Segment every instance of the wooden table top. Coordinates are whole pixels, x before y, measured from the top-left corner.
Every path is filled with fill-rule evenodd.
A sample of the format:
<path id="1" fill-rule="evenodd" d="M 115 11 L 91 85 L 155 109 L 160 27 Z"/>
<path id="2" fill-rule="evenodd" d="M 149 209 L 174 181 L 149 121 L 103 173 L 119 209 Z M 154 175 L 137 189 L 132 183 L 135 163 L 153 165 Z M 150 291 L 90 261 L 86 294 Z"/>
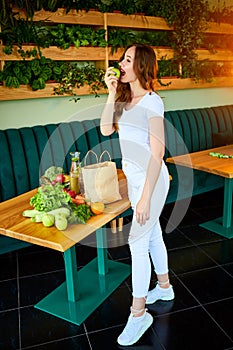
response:
<path id="1" fill-rule="evenodd" d="M 122 200 L 109 204 L 107 204 L 103 214 L 97 215 L 92 217 L 84 224 L 69 225 L 66 231 L 58 231 L 55 226 L 47 228 L 41 223 L 33 223 L 30 218 L 26 218 L 22 216 L 22 212 L 27 209 L 32 209 L 29 203 L 31 197 L 36 193 L 37 189 L 33 190 L 11 199 L 0 203 L 0 234 L 6 236 L 53 249 L 64 252 L 71 247 L 107 223 L 113 220 L 117 216 L 122 213 L 130 207 L 130 203 L 127 196 L 127 185 L 125 177 L 121 174 L 118 176 L 119 180 L 119 186 Z"/>
<path id="2" fill-rule="evenodd" d="M 222 158 L 214 157 L 209 155 L 210 152 L 217 152 L 223 154 L 229 155 L 233 155 L 233 145 L 227 145 L 229 146 L 224 146 L 206 150 L 187 154 L 173 157 L 166 159 L 166 162 L 173 163 L 179 165 L 184 166 L 203 171 L 221 176 L 227 178 L 233 178 L 233 158 Z"/>

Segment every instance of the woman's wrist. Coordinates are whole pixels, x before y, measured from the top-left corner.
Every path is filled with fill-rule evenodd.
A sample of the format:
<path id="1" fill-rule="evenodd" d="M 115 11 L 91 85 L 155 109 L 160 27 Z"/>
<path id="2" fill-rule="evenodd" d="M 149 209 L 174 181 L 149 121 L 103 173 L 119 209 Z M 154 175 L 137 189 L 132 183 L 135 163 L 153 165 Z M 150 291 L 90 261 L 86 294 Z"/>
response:
<path id="1" fill-rule="evenodd" d="M 109 91 L 108 94 L 108 99 L 115 101 L 115 97 L 116 93 L 115 91 Z"/>

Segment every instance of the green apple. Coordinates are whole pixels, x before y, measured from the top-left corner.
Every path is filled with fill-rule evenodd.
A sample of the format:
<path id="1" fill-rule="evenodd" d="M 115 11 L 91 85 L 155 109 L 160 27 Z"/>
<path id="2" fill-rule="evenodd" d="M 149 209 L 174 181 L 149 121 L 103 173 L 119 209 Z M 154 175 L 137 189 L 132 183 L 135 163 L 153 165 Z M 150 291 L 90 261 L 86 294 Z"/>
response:
<path id="1" fill-rule="evenodd" d="M 113 68 L 112 70 L 117 78 L 121 78 L 120 77 L 121 74 L 119 69 L 117 68 Z"/>

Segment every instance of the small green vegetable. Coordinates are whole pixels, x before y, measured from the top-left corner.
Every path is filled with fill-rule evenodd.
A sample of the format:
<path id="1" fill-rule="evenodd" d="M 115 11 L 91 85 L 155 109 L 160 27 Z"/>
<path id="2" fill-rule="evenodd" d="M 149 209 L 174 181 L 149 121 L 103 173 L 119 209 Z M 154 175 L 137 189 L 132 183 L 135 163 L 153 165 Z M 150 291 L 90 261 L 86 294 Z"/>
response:
<path id="1" fill-rule="evenodd" d="M 36 223 L 41 222 L 42 222 L 43 215 L 45 215 L 45 214 L 43 211 L 41 214 L 37 214 L 31 218 L 32 223 L 33 222 L 38 222 Z"/>
<path id="2" fill-rule="evenodd" d="M 58 215 L 63 215 L 64 217 L 68 217 L 70 214 L 70 210 L 68 208 L 62 207 L 60 208 L 59 208 L 49 211 L 48 214 L 51 214 L 55 216 L 56 217 Z"/>
<path id="3" fill-rule="evenodd" d="M 210 152 L 209 155 L 213 157 L 222 158 L 227 158 L 225 159 L 232 158 L 233 158 L 233 155 L 229 155 L 217 152 Z"/>
<path id="4" fill-rule="evenodd" d="M 34 217 L 39 214 L 40 215 L 41 213 L 42 212 L 35 209 L 29 209 L 31 210 L 27 210 L 23 211 L 22 215 L 26 217 L 32 218 L 33 217 Z"/>
<path id="5" fill-rule="evenodd" d="M 54 215 L 46 213 L 46 215 L 45 213 L 42 217 L 42 222 L 45 227 L 50 227 L 54 225 L 55 219 Z"/>
<path id="6" fill-rule="evenodd" d="M 56 215 L 55 218 L 55 225 L 57 229 L 62 231 L 67 229 L 68 223 L 67 219 L 64 215 L 60 214 L 61 215 Z"/>

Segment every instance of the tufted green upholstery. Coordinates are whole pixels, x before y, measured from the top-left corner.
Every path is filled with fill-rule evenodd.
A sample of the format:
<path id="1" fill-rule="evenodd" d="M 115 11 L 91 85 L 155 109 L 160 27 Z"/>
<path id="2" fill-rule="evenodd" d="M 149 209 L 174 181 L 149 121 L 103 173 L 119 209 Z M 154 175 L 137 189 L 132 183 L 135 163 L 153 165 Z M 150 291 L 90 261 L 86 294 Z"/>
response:
<path id="1" fill-rule="evenodd" d="M 121 156 L 117 133 L 105 138 L 100 132 L 99 119 L 81 121 L 72 121 L 68 123 L 41 125 L 16 129 L 0 130 L 0 201 L 3 201 L 35 188 L 39 185 L 39 177 L 50 165 L 62 166 L 67 173 L 70 167 L 70 151 L 81 151 L 81 160 L 85 156 L 88 150 L 92 149 L 99 155 L 105 150 L 109 151 L 118 168 L 121 168 Z M 184 110 L 170 111 L 165 112 L 165 129 L 166 151 L 165 158 L 186 153 L 215 147 L 213 134 L 221 133 L 221 143 L 228 142 L 231 137 L 233 142 L 233 105 L 216 107 Z M 172 178 L 170 189 L 167 199 L 168 203 L 190 196 L 190 169 L 183 167 L 176 167 L 171 164 L 167 164 Z M 192 196 L 222 187 L 224 182 L 221 177 L 198 171 L 194 171 Z M 222 136 L 227 131 L 227 141 Z M 90 156 L 87 162 L 93 162 Z M 177 187 L 182 188 L 179 192 Z M 127 211 L 126 216 L 131 212 Z"/>
<path id="2" fill-rule="evenodd" d="M 165 128 L 166 150 L 165 158 L 172 156 L 179 155 L 189 152 L 194 152 L 222 145 L 226 144 L 230 141 L 229 134 L 231 134 L 233 144 L 233 105 L 229 105 L 227 106 L 222 106 L 196 109 L 172 111 L 165 112 L 166 127 Z M 178 199 L 186 198 L 188 192 L 190 194 L 190 169 L 183 167 L 175 166 L 171 164 L 168 164 L 170 174 L 172 175 L 172 179 L 170 191 L 167 199 L 167 203 L 174 202 L 177 198 L 178 181 L 177 174 L 177 169 L 179 169 L 182 180 L 182 188 Z M 215 189 L 219 188 L 223 186 L 223 178 L 203 172 L 194 170 L 193 173 L 194 176 L 193 181 L 194 182 L 192 195 L 195 195 Z M 226 133 L 226 139 L 222 138 L 217 146 L 214 142 L 213 134 L 218 134 L 218 133 L 222 134 Z"/>
<path id="3" fill-rule="evenodd" d="M 99 156 L 106 148 L 119 168 L 121 165 L 121 157 L 117 135 L 109 137 L 105 137 L 100 133 L 99 120 L 88 120 L 83 122 L 74 121 L 69 123 L 55 124 L 50 124 L 43 126 L 26 127 L 18 129 L 0 130 L 0 143 L 1 147 L 0 158 L 0 201 L 3 201 L 30 190 L 38 186 L 39 182 L 39 178 L 46 168 L 52 165 L 62 166 L 67 173 L 70 167 L 70 152 L 77 150 L 81 152 L 81 160 L 89 149 L 93 149 Z M 88 157 L 87 162 L 92 162 L 91 157 Z"/>
<path id="4" fill-rule="evenodd" d="M 27 127 L 16 129 L 0 130 L 0 202 L 25 192 L 38 186 L 40 174 L 48 167 L 52 165 L 62 166 L 67 173 L 70 167 L 70 151 L 77 150 L 81 152 L 81 160 L 89 149 L 93 149 L 99 156 L 105 149 L 109 151 L 118 168 L 121 168 L 121 156 L 117 134 L 106 137 L 101 134 L 99 124 L 99 118 L 94 120 L 74 121 L 67 123 L 42 125 L 31 127 Z M 233 105 L 225 106 L 173 111 L 169 111 L 165 112 L 165 128 L 166 150 L 165 159 L 170 156 L 178 155 L 187 152 L 193 152 L 213 147 L 215 146 L 213 142 L 213 134 L 221 133 L 221 137 L 226 130 L 229 140 L 229 134 L 233 135 Z M 195 181 L 193 195 L 221 187 L 223 183 L 222 179 L 218 176 L 207 174 L 199 171 L 194 175 Z M 167 202 L 176 201 L 177 173 L 174 165 L 168 164 L 169 171 L 173 178 Z M 91 156 L 87 161 L 92 162 Z"/>

